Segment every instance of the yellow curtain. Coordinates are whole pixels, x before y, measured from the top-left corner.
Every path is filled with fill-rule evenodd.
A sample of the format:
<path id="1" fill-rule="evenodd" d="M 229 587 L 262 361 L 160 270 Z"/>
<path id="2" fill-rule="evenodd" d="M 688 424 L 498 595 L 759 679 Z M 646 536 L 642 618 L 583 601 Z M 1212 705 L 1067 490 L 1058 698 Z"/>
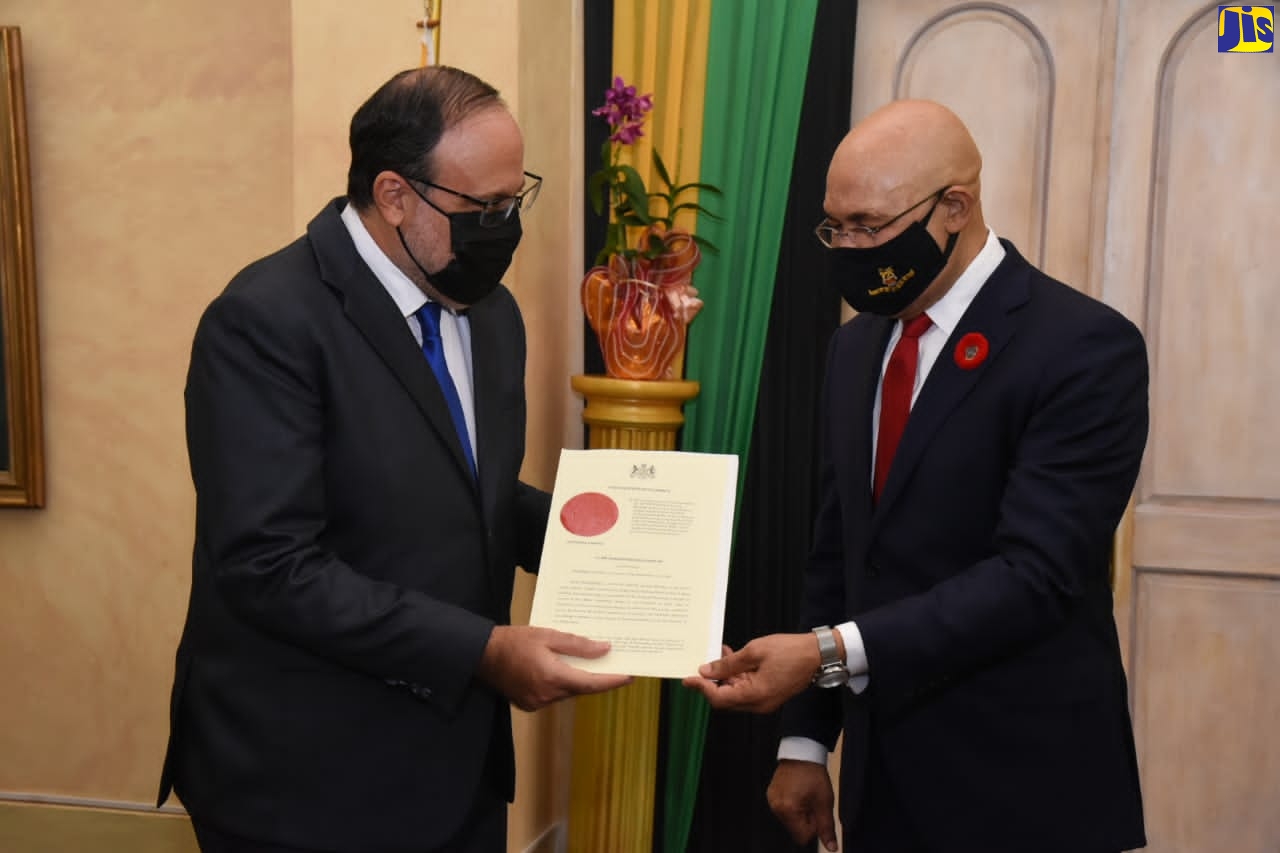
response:
<path id="1" fill-rule="evenodd" d="M 697 182 L 700 168 L 705 83 L 712 0 L 615 0 L 614 13 L 613 59 L 614 73 L 637 87 L 638 94 L 653 93 L 654 108 L 645 127 L 645 135 L 623 156 L 645 179 L 646 187 L 653 187 L 656 180 L 651 151 L 656 146 L 674 180 L 679 183 Z M 692 211 L 684 210 L 675 224 L 692 232 L 697 218 Z M 696 192 L 681 200 L 697 201 Z"/>
<path id="2" fill-rule="evenodd" d="M 568 845 L 569 853 L 652 853 L 658 752 L 658 730 L 661 684 L 658 679 L 638 679 L 630 687 L 607 694 L 577 698 Z M 675 183 L 697 182 L 700 170 L 704 95 L 712 0 L 614 0 L 613 71 L 641 94 L 652 93 L 654 105 L 639 142 L 623 152 L 623 159 L 637 170 L 651 189 L 658 180 L 651 156 L 655 145 Z M 685 210 L 679 213 L 674 224 L 693 233 L 697 219 L 694 212 Z M 682 375 L 684 352 L 677 355 L 676 376 Z M 679 201 L 698 201 L 692 191 Z"/>

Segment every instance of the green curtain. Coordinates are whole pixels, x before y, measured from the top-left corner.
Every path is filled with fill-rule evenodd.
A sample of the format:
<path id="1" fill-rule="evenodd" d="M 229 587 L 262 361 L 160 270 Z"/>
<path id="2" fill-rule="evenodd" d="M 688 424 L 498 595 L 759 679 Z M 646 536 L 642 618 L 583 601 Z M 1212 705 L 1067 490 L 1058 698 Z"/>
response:
<path id="1" fill-rule="evenodd" d="M 767 328 L 816 9 L 818 0 L 716 0 L 712 7 L 700 179 L 722 188 L 723 196 L 703 195 L 702 202 L 723 218 L 699 217 L 697 233 L 720 248 L 717 254 L 707 252 L 694 278 L 706 305 L 690 329 L 685 377 L 701 382 L 700 397 L 687 406 L 682 448 L 690 451 L 736 453 L 740 458 L 739 493 L 745 474 Z M 685 853 L 698 789 L 708 708 L 701 696 L 669 681 L 663 820 L 661 835 L 664 853 Z"/>

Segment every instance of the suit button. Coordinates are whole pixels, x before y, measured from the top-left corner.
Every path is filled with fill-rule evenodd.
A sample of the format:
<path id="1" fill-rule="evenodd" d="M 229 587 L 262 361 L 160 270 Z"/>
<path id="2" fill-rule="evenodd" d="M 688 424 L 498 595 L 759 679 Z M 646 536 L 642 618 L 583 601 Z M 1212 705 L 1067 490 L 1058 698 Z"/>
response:
<path id="1" fill-rule="evenodd" d="M 868 574 L 873 577 L 878 577 L 882 571 L 881 566 L 878 562 L 873 561 L 868 564 L 867 569 Z"/>

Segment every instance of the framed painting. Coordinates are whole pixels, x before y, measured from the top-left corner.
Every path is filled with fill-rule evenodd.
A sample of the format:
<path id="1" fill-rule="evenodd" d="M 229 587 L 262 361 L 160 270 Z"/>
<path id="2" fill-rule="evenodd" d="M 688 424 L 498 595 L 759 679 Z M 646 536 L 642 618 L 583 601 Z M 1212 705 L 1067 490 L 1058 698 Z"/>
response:
<path id="1" fill-rule="evenodd" d="M 31 192 L 28 156 L 20 34 L 17 27 L 0 27 L 0 506 L 41 507 L 44 503 L 43 435 L 38 354 L 35 269 L 32 236 Z"/>

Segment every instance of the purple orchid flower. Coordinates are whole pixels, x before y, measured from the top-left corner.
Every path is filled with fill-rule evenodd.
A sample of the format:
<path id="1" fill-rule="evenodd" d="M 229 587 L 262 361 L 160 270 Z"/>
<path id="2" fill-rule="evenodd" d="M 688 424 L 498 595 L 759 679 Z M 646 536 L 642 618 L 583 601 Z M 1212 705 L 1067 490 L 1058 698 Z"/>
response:
<path id="1" fill-rule="evenodd" d="M 610 140 L 625 145 L 631 145 L 644 134 L 640 123 L 627 123 L 618 128 L 610 137 Z"/>
<path id="2" fill-rule="evenodd" d="M 644 134 L 641 129 L 645 116 L 653 107 L 652 94 L 638 95 L 636 87 L 625 83 L 622 77 L 616 76 L 611 87 L 605 92 L 605 104 L 592 111 L 592 115 L 603 116 L 613 130 L 610 140 L 627 146 Z"/>

